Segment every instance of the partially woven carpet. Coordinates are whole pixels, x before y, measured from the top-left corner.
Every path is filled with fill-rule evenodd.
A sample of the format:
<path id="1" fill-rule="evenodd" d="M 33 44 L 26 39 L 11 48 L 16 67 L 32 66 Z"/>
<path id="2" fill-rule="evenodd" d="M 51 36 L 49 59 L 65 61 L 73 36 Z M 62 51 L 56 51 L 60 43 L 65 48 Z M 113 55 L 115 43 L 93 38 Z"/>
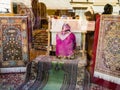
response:
<path id="1" fill-rule="evenodd" d="M 87 88 L 89 87 L 89 76 L 87 72 L 85 76 L 85 65 L 84 60 L 80 60 L 80 58 L 75 60 L 60 60 L 54 57 L 50 56 L 39 56 L 33 61 L 28 64 L 27 67 L 26 79 L 25 79 L 24 83 L 23 83 L 16 89 L 19 90 L 72 90 L 83 89 L 84 87 Z M 86 77 L 88 78 L 84 79 L 86 75 Z M 84 81 L 85 79 L 86 81 L 86 82 Z M 83 62 L 78 62 L 81 61 Z M 38 73 L 35 73 L 36 72 Z"/>

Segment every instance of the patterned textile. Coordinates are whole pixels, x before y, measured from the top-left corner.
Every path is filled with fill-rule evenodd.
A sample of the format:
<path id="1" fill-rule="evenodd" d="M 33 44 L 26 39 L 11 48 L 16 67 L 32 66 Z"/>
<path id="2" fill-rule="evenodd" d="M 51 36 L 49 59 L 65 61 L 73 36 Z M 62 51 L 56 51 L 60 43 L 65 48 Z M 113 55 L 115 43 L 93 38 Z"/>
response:
<path id="1" fill-rule="evenodd" d="M 13 90 L 17 88 L 20 84 L 22 84 L 25 78 L 25 76 L 24 78 L 25 73 L 9 73 L 5 74 L 7 73 L 2 74 L 4 73 L 0 74 L 0 90 Z"/>
<path id="2" fill-rule="evenodd" d="M 1 63 L 0 67 L 6 67 L 25 66 L 25 62 L 27 62 L 29 58 L 28 55 L 28 37 L 27 32 L 28 34 L 27 29 L 27 17 L 22 16 L 6 17 L 2 17 L 4 16 L 0 17 L 0 63 Z"/>
<path id="3" fill-rule="evenodd" d="M 75 60 L 60 60 L 53 56 L 41 56 L 43 55 L 39 56 L 34 60 L 35 61 L 29 62 L 33 64 L 28 64 L 26 78 L 25 83 L 21 84 L 17 89 L 18 90 L 80 90 L 78 89 L 82 90 L 84 88 L 89 88 L 89 83 L 88 85 L 89 79 L 89 78 L 86 79 L 86 82 L 83 81 L 85 80 L 84 77 L 89 77 L 88 73 L 85 73 L 85 70 L 86 60 L 79 58 Z M 32 71 L 30 69 L 31 65 L 37 66 L 36 67 L 36 69 L 34 69 L 34 72 L 30 72 Z M 31 78 L 30 78 L 33 73 L 35 77 L 33 82 Z M 37 70 L 37 73 L 34 73 L 36 72 Z"/>
<path id="4" fill-rule="evenodd" d="M 113 89 L 109 89 L 105 87 L 95 84 L 91 83 L 90 90 L 111 90 Z"/>
<path id="5" fill-rule="evenodd" d="M 27 71 L 25 76 L 25 80 L 21 85 L 16 88 L 16 90 L 27 90 L 31 85 L 32 87 L 32 85 L 34 82 L 37 76 L 37 72 L 38 68 L 36 66 L 37 64 L 33 62 L 29 62 L 27 65 Z"/>
<path id="6" fill-rule="evenodd" d="M 34 30 L 32 34 L 33 34 L 33 36 L 32 47 L 37 50 L 41 50 L 46 51 L 47 50 L 48 42 L 48 32 L 45 30 Z"/>
<path id="7" fill-rule="evenodd" d="M 41 20 L 46 18 L 47 16 L 46 10 L 47 12 L 46 5 L 45 4 L 40 2 L 37 0 L 32 0 L 31 3 L 32 7 L 32 11 L 34 15 L 34 23 L 33 30 L 40 29 L 41 27 Z"/>
<path id="8" fill-rule="evenodd" d="M 101 15 L 100 21 L 101 19 L 100 24 L 100 28 L 95 31 L 95 35 L 94 46 L 95 47 L 94 51 L 94 55 L 93 60 L 95 65 L 94 68 L 94 82 L 95 82 L 99 84 L 103 84 L 102 85 L 112 89 L 114 90 L 118 90 L 119 87 L 120 89 L 120 16 L 104 15 L 102 17 Z"/>
<path id="9" fill-rule="evenodd" d="M 32 38 L 32 34 L 34 19 L 33 21 L 34 17 L 34 16 L 31 9 L 27 7 L 24 3 L 18 3 L 17 6 L 17 14 L 21 16 L 27 16 L 28 18 L 28 27 L 29 33 L 28 31 L 29 35 L 29 42 L 33 41 L 32 40 L 31 36 Z"/>

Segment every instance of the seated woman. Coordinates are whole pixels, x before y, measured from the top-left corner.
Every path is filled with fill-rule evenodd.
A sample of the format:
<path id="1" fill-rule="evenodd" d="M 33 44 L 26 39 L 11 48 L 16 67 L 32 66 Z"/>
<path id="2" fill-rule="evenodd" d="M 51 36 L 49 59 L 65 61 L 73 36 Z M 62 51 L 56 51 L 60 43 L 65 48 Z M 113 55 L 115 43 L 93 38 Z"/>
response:
<path id="1" fill-rule="evenodd" d="M 62 29 L 62 31 L 58 33 L 57 32 L 56 39 L 56 56 L 60 58 L 63 57 L 64 58 L 68 58 L 73 59 L 74 57 L 74 51 L 76 47 L 76 38 L 74 34 L 75 33 L 73 33 L 69 30 L 72 28 L 68 25 L 70 24 L 63 24 Z"/>

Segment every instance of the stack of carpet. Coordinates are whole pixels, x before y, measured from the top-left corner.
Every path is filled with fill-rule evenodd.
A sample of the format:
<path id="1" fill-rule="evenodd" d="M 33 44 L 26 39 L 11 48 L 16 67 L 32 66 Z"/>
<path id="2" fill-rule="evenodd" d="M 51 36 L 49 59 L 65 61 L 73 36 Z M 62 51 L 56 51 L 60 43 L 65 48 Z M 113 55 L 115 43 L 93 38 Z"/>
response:
<path id="1" fill-rule="evenodd" d="M 32 44 L 34 49 L 41 50 L 45 50 L 46 51 L 47 50 L 48 42 L 48 32 L 45 30 L 34 30 L 33 33 L 33 42 L 32 40 L 33 43 Z"/>

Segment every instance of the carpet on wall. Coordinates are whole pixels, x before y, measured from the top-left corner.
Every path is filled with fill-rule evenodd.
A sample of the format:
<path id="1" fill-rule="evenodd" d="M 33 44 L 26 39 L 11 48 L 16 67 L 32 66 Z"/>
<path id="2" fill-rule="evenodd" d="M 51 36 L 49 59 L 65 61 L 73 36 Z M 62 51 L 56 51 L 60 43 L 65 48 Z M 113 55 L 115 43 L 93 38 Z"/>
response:
<path id="1" fill-rule="evenodd" d="M 94 44 L 94 48 L 93 53 L 94 51 L 93 60 L 94 65 L 93 82 L 95 83 L 108 88 L 114 90 L 119 90 L 120 88 L 120 16 L 110 15 L 102 15 L 100 18 L 100 26 L 96 28 L 98 28 L 95 32 Z"/>
<path id="2" fill-rule="evenodd" d="M 28 34 L 27 21 L 27 17 L 25 16 L 3 16 L 1 17 L 0 18 L 0 68 L 18 67 L 24 67 L 26 62 L 30 59 L 29 58 L 28 51 L 29 53 L 28 46 Z M 2 73 L 1 70 L 0 73 Z M 7 73 L 7 70 L 6 71 Z"/>
<path id="3" fill-rule="evenodd" d="M 21 2 L 17 3 L 17 14 L 15 15 L 19 16 L 17 15 L 23 16 L 27 16 L 28 18 L 28 28 L 29 32 L 28 33 L 29 39 L 29 43 L 33 42 L 32 41 L 32 32 L 33 28 L 31 27 L 34 25 L 32 25 L 34 22 L 34 16 L 31 8 L 27 7 L 24 3 L 19 3 Z"/>

